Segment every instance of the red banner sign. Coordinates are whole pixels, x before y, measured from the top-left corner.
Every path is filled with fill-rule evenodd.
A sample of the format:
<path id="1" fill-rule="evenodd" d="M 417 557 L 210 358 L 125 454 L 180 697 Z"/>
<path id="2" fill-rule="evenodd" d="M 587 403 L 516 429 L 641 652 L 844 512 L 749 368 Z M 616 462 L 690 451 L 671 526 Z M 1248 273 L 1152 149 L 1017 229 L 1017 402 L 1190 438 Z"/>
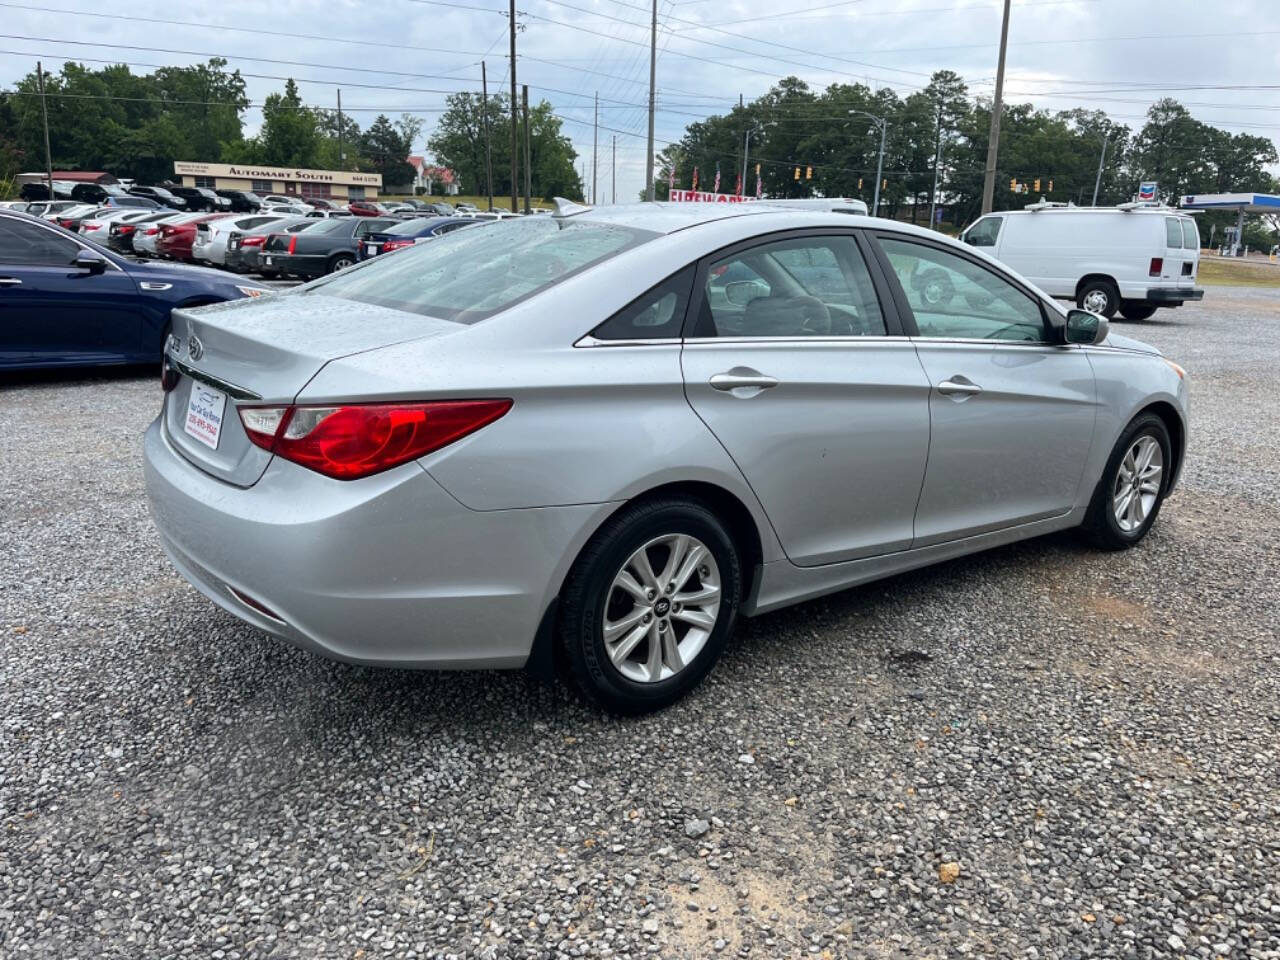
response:
<path id="1" fill-rule="evenodd" d="M 693 190 L 671 190 L 669 200 L 673 202 L 693 202 L 726 203 L 753 202 L 756 198 L 730 194 L 724 194 L 709 192 L 701 192 Z"/>

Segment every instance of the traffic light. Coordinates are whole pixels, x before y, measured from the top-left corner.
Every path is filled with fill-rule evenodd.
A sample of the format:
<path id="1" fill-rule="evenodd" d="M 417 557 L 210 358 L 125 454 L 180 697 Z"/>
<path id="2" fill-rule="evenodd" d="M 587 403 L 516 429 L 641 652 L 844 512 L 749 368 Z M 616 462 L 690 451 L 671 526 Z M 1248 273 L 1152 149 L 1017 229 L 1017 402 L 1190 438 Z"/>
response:
<path id="1" fill-rule="evenodd" d="M 882 180 L 881 190 L 887 190 L 887 178 L 886 178 Z"/>
<path id="2" fill-rule="evenodd" d="M 761 164 L 757 163 L 755 166 L 755 173 L 758 178 L 761 174 Z"/>
<path id="3" fill-rule="evenodd" d="M 806 166 L 806 170 L 805 179 L 809 181 L 812 177 L 812 166 Z"/>
<path id="4" fill-rule="evenodd" d="M 1041 181 L 1039 178 L 1035 178 L 1033 186 L 1033 191 L 1039 194 L 1041 187 Z"/>
<path id="5" fill-rule="evenodd" d="M 800 168 L 798 165 L 794 170 L 794 180 L 799 181 L 800 179 Z"/>
<path id="6" fill-rule="evenodd" d="M 859 178 L 857 187 L 859 191 L 862 191 L 863 187 L 863 178 Z"/>
<path id="7" fill-rule="evenodd" d="M 1048 192 L 1052 193 L 1054 189 L 1053 185 L 1053 181 L 1051 178 L 1048 182 Z"/>

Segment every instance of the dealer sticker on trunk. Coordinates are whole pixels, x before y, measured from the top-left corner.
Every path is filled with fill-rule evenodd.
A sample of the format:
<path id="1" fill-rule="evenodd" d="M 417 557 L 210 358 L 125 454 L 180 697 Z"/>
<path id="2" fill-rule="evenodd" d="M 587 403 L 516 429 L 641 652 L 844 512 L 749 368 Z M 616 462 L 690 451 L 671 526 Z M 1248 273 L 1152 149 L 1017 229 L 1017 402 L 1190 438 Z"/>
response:
<path id="1" fill-rule="evenodd" d="M 184 431 L 212 449 L 217 449 L 225 407 L 226 395 L 222 392 L 199 383 L 193 383 L 190 396 Z"/>

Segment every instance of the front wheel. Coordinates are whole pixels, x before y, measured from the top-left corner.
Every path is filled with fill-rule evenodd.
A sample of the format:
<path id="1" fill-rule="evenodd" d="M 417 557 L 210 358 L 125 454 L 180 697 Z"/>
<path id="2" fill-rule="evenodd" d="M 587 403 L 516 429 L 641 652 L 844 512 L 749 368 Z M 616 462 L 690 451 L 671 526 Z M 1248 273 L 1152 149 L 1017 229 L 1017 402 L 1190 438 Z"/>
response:
<path id="1" fill-rule="evenodd" d="M 1149 413 L 1141 415 L 1130 424 L 1117 440 L 1092 499 L 1083 527 L 1097 547 L 1112 550 L 1128 549 L 1142 540 L 1155 522 L 1167 489 L 1173 463 L 1170 436 L 1165 423 L 1158 416 Z"/>
<path id="2" fill-rule="evenodd" d="M 1120 297 L 1116 286 L 1108 280 L 1091 280 L 1083 285 L 1079 290 L 1077 302 L 1079 308 L 1099 314 L 1105 317 L 1109 320 L 1113 318 L 1120 305 Z"/>
<path id="3" fill-rule="evenodd" d="M 559 631 L 561 648 L 576 684 L 588 698 L 611 713 L 637 714 L 663 708 L 686 694 L 703 679 L 721 653 L 734 626 L 740 602 L 742 577 L 738 551 L 723 524 L 706 506 L 694 500 L 668 499 L 630 505 L 609 520 L 584 548 L 568 578 L 563 592 Z"/>

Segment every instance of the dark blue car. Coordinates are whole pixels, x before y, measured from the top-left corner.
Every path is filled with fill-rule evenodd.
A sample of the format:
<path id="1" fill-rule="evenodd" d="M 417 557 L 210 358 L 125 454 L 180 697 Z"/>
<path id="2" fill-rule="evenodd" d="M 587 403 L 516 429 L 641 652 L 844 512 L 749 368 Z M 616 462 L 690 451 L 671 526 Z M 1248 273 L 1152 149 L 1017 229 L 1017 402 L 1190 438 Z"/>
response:
<path id="1" fill-rule="evenodd" d="M 459 229 L 477 225 L 483 222 L 472 218 L 446 217 L 419 217 L 404 221 L 386 229 L 364 236 L 357 249 L 357 259 L 363 261 L 383 253 L 414 245 L 420 239 L 430 238 Z"/>
<path id="2" fill-rule="evenodd" d="M 172 308 L 201 305 L 269 293 L 268 287 L 210 269 L 157 262 L 145 262 L 124 257 L 60 227 L 22 213 L 0 210 L 0 369 L 160 362 Z"/>

